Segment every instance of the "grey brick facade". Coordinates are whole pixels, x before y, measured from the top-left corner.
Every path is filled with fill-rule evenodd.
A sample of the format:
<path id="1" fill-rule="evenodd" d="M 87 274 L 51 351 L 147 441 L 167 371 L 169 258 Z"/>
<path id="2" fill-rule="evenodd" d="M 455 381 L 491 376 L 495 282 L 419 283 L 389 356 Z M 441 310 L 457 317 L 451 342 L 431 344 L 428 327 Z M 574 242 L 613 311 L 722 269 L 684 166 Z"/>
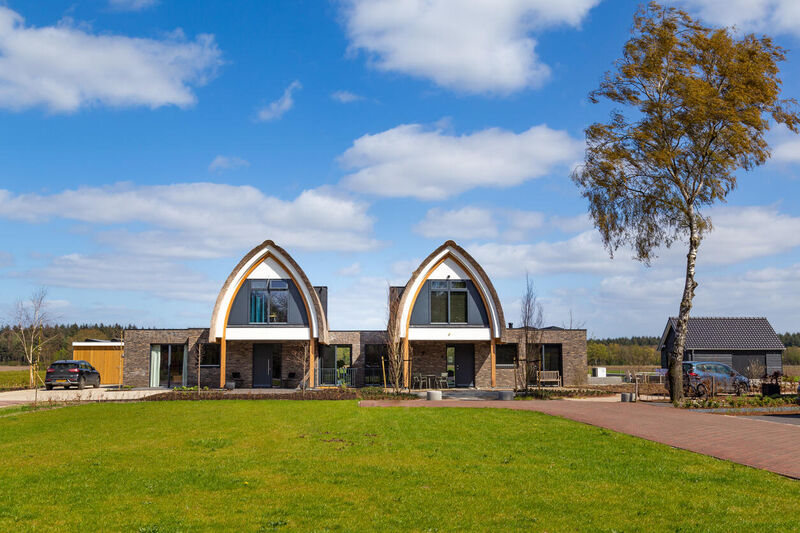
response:
<path id="1" fill-rule="evenodd" d="M 150 354 L 152 344 L 184 344 L 188 346 L 187 386 L 197 385 L 197 346 L 208 342 L 208 329 L 202 328 L 184 329 L 128 330 L 125 335 L 124 385 L 136 387 L 148 387 L 150 383 Z M 530 341 L 542 344 L 560 344 L 562 348 L 563 381 L 566 386 L 585 384 L 587 372 L 586 349 L 586 330 L 572 330 L 552 329 L 531 333 Z M 361 369 L 356 375 L 356 386 L 364 386 L 365 344 L 380 344 L 384 342 L 386 332 L 371 330 L 361 331 L 329 331 L 330 344 L 351 346 L 352 366 Z M 411 360 L 411 374 L 437 375 L 446 372 L 446 341 L 420 342 L 410 342 Z M 253 386 L 253 341 L 227 341 L 226 380 L 230 381 L 236 373 L 243 386 L 248 388 Z M 281 342 L 281 379 L 284 386 L 295 387 L 307 376 L 308 369 L 303 369 L 307 341 Z M 490 342 L 474 342 L 475 387 L 482 389 L 491 389 L 491 373 Z M 495 389 L 515 389 L 515 368 L 496 366 Z M 201 386 L 214 388 L 219 386 L 219 366 L 202 366 L 200 370 Z M 504 342 L 517 344 L 517 354 L 524 354 L 524 330 L 507 328 Z M 517 370 L 520 383 L 525 372 Z M 316 352 L 318 358 L 320 352 L 318 346 Z"/>

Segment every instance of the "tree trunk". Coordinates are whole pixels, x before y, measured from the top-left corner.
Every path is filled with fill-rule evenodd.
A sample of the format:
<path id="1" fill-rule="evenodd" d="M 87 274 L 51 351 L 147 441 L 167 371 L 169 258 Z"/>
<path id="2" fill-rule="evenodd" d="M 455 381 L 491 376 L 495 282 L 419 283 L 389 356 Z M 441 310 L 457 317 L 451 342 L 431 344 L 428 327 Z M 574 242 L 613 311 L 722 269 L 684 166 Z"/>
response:
<path id="1" fill-rule="evenodd" d="M 689 317 L 696 288 L 695 273 L 696 257 L 700 242 L 700 236 L 695 214 L 693 209 L 690 213 L 690 230 L 689 249 L 687 257 L 684 291 L 680 305 L 675 332 L 675 338 L 672 351 L 669 355 L 669 368 L 668 373 L 671 401 L 679 401 L 683 396 L 683 380 L 682 365 Z"/>

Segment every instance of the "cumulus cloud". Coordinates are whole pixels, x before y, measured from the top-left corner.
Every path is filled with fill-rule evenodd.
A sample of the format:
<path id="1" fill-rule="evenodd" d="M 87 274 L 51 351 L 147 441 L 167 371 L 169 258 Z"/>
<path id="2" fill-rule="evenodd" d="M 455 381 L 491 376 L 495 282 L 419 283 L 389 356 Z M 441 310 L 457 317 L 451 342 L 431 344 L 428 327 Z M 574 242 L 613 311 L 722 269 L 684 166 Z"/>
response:
<path id="1" fill-rule="evenodd" d="M 209 165 L 209 171 L 213 172 L 241 168 L 245 168 L 250 166 L 249 162 L 241 158 L 234 156 L 229 156 L 217 155 Z"/>
<path id="2" fill-rule="evenodd" d="M 39 27 L 27 26 L 20 14 L 0 5 L 0 107 L 13 110 L 42 106 L 52 112 L 72 112 L 89 105 L 106 105 L 114 107 L 144 106 L 154 108 L 169 105 L 187 107 L 197 102 L 192 87 L 202 85 L 214 76 L 221 63 L 221 54 L 212 35 L 200 34 L 193 42 L 177 31 L 162 39 L 134 38 L 110 34 L 95 34 L 66 22 L 53 26 Z"/>
<path id="3" fill-rule="evenodd" d="M 331 97 L 334 101 L 341 103 L 350 103 L 362 100 L 364 99 L 364 97 L 349 91 L 343 90 L 332 92 Z"/>
<path id="4" fill-rule="evenodd" d="M 791 33 L 800 36 L 800 3 L 796 0 L 682 0 L 677 2 L 690 9 L 707 22 L 725 26 L 736 26 L 742 30 L 749 31 L 775 33 Z"/>
<path id="5" fill-rule="evenodd" d="M 638 263 L 632 259 L 634 254 L 630 249 L 622 248 L 616 252 L 614 260 L 610 259 L 597 230 L 589 229 L 564 240 L 517 244 L 491 242 L 469 245 L 468 249 L 492 276 L 513 277 L 521 275 L 526 271 L 535 274 L 579 273 L 610 276 L 636 270 Z M 800 246 L 800 218 L 785 214 L 770 206 L 754 206 L 744 207 L 722 206 L 709 211 L 714 228 L 702 241 L 698 258 L 698 265 L 719 266 L 734 265 L 758 258 L 781 254 Z M 681 267 L 685 261 L 686 245 L 677 241 L 670 249 L 662 248 L 653 264 L 658 268 Z"/>
<path id="6" fill-rule="evenodd" d="M 256 117 L 261 121 L 271 121 L 279 119 L 287 112 L 293 108 L 294 102 L 293 93 L 302 88 L 302 84 L 296 79 L 285 89 L 281 97 L 259 110 Z"/>
<path id="7" fill-rule="evenodd" d="M 324 189 L 305 190 L 293 200 L 284 200 L 264 194 L 254 187 L 207 183 L 179 184 L 151 186 L 136 186 L 121 184 L 104 187 L 87 187 L 59 192 L 51 195 L 25 194 L 16 195 L 6 190 L 0 190 L 0 217 L 34 223 L 57 218 L 92 224 L 94 228 L 109 226 L 97 236 L 103 242 L 140 254 L 187 258 L 219 257 L 251 247 L 268 238 L 290 248 L 313 250 L 334 250 L 357 251 L 371 249 L 378 244 L 371 236 L 373 221 L 367 212 L 367 205 Z M 124 224 L 143 226 L 134 230 L 125 228 Z"/>
<path id="8" fill-rule="evenodd" d="M 347 277 L 355 276 L 361 273 L 361 267 L 360 263 L 356 262 L 352 264 L 344 267 L 339 270 L 335 273 L 340 276 Z"/>
<path id="9" fill-rule="evenodd" d="M 458 239 L 472 239 L 491 238 L 497 235 L 498 229 L 491 210 L 471 206 L 467 206 L 462 208 L 453 210 L 443 210 L 439 208 L 433 208 L 426 213 L 425 218 L 414 227 L 414 232 L 429 238 Z"/>
<path id="10" fill-rule="evenodd" d="M 54 286 L 84 289 L 145 292 L 163 298 L 210 303 L 214 301 L 220 288 L 219 283 L 211 280 L 206 276 L 182 264 L 151 257 L 114 254 L 70 254 L 54 258 L 46 267 L 33 270 L 28 274 L 49 286 Z"/>
<path id="11" fill-rule="evenodd" d="M 386 308 L 388 285 L 387 280 L 379 277 L 360 277 L 350 285 L 339 289 L 331 290 L 329 294 L 329 313 L 331 329 L 369 329 L 380 330 L 386 327 Z"/>
<path id="12" fill-rule="evenodd" d="M 550 68 L 540 60 L 536 52 L 537 40 L 530 34 L 563 25 L 578 26 L 598 0 L 509 0 L 490 2 L 482 0 L 347 0 L 344 4 L 345 23 L 351 50 L 364 50 L 368 55 L 372 64 L 380 70 L 399 72 L 431 80 L 440 86 L 466 93 L 506 93 L 540 85 L 550 76 Z"/>
<path id="13" fill-rule="evenodd" d="M 545 125 L 535 126 L 521 133 L 516 133 L 498 128 L 491 128 L 464 135 L 451 135 L 440 129 L 427 129 L 418 123 L 398 126 L 383 132 L 360 137 L 339 158 L 340 164 L 353 172 L 345 177 L 343 184 L 356 191 L 391 197 L 413 197 L 424 200 L 438 200 L 450 197 L 476 187 L 510 187 L 547 174 L 559 168 L 565 169 L 580 158 L 584 145 L 564 131 L 551 129 Z"/>
<path id="14" fill-rule="evenodd" d="M 114 9 L 121 11 L 139 11 L 153 6 L 157 4 L 159 0 L 109 0 L 109 6 Z"/>

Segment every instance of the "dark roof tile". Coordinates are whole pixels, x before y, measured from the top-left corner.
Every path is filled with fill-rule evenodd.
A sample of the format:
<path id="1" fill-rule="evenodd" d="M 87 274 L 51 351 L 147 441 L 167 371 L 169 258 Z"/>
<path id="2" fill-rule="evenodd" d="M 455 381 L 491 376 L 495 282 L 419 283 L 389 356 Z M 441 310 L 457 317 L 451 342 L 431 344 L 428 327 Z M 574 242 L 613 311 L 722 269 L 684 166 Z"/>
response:
<path id="1" fill-rule="evenodd" d="M 685 348 L 689 350 L 705 349 L 734 350 L 784 350 L 785 347 L 766 318 L 760 317 L 690 317 Z M 669 324 L 674 328 L 677 323 L 677 318 L 672 317 Z"/>

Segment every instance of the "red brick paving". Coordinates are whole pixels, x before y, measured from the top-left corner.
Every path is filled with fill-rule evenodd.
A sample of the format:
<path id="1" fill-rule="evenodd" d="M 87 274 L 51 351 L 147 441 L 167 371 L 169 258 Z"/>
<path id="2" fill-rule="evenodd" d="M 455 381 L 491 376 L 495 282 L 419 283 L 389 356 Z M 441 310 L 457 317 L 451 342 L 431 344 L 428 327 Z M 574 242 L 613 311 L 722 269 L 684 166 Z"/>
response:
<path id="1" fill-rule="evenodd" d="M 800 479 L 800 426 L 755 420 L 747 417 L 700 413 L 674 407 L 631 403 L 555 400 L 551 401 L 472 401 L 445 400 L 441 401 L 360 401 L 362 407 L 379 406 L 486 408 L 502 408 L 535 411 L 562 417 L 714 457 Z"/>

